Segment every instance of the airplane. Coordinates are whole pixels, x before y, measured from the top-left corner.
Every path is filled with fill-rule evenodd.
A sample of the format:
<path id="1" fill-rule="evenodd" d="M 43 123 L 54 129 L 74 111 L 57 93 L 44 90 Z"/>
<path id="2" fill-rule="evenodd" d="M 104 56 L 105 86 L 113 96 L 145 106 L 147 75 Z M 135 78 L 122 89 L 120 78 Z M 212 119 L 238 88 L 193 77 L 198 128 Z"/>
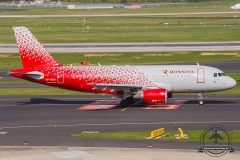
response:
<path id="1" fill-rule="evenodd" d="M 236 10 L 235 11 L 240 9 L 240 4 L 235 4 L 235 5 L 230 8 L 232 9 Z"/>
<path id="2" fill-rule="evenodd" d="M 220 136 L 221 135 L 217 133 L 217 129 L 215 129 L 215 133 L 213 134 L 212 135 L 209 139 L 210 140 L 214 138 L 215 142 L 214 140 L 214 143 L 218 143 L 217 138 L 218 140 L 218 138 L 222 140 L 224 139 Z"/>
<path id="3" fill-rule="evenodd" d="M 54 59 L 26 27 L 13 27 L 20 55 L 22 62 L 23 68 L 10 70 L 8 75 L 33 82 L 55 87 L 82 92 L 103 93 L 115 95 L 121 98 L 120 107 L 126 107 L 134 102 L 134 99 L 142 99 L 145 103 L 154 104 L 165 104 L 168 102 L 168 98 L 172 98 L 173 93 L 198 93 L 199 105 L 203 105 L 204 103 L 202 94 L 206 92 L 213 92 L 226 90 L 232 88 L 236 85 L 236 81 L 228 76 L 222 71 L 216 68 L 206 66 L 198 65 L 159 65 L 109 66 L 67 66 L 60 63 L 55 60 Z"/>

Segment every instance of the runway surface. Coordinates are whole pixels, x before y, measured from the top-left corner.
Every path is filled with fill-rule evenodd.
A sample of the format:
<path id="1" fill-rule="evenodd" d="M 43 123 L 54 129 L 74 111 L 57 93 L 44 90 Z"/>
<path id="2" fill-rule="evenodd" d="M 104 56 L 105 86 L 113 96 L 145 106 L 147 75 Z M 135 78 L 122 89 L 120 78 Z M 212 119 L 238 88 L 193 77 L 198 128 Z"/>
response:
<path id="1" fill-rule="evenodd" d="M 236 14 L 235 10 L 230 12 L 194 12 L 176 13 L 161 13 L 143 14 L 87 14 L 81 15 L 83 14 L 73 15 L 1 15 L 0 18 L 40 18 L 61 17 L 84 17 L 82 16 L 89 17 L 123 17 L 130 16 L 128 17 L 149 16 L 167 16 L 190 15 L 206 15 L 223 14 Z"/>
<path id="2" fill-rule="evenodd" d="M 230 130 L 240 129 L 240 99 L 239 95 L 209 95 L 203 106 L 198 105 L 197 96 L 187 95 L 189 96 L 175 96 L 173 100 L 188 100 L 187 102 L 176 109 L 144 110 L 141 108 L 147 105 L 141 102 L 125 109 L 117 107 L 107 110 L 77 110 L 78 108 L 96 101 L 97 100 L 102 100 L 106 101 L 115 100 L 108 96 L 58 96 L 4 97 L 0 97 L 0 133 L 6 133 L 0 136 L 0 146 L 21 146 L 25 140 L 32 146 L 75 146 L 90 147 L 94 146 L 111 147 L 129 147 L 144 148 L 147 144 L 152 143 L 156 148 L 183 149 L 196 149 L 200 143 L 198 143 L 163 142 L 147 140 L 121 140 L 81 138 L 70 137 L 69 133 L 76 133 L 84 131 L 98 131 L 103 132 L 126 131 L 151 131 L 163 127 L 168 131 L 176 131 L 180 127 L 184 130 L 202 130 L 211 125 L 215 124 L 219 124 L 224 126 Z M 240 150 L 240 145 L 234 145 L 237 150 Z"/>
<path id="3" fill-rule="evenodd" d="M 78 44 L 43 44 L 43 46 L 50 52 L 64 53 L 79 52 L 77 53 L 85 52 L 83 53 L 90 52 L 155 52 L 178 51 L 239 51 L 240 49 L 240 42 L 236 41 L 238 42 L 187 42 L 165 43 L 107 43 L 109 44 L 104 43 L 100 43 Z M 18 53 L 18 51 L 17 44 L 0 44 L 0 53 Z"/>

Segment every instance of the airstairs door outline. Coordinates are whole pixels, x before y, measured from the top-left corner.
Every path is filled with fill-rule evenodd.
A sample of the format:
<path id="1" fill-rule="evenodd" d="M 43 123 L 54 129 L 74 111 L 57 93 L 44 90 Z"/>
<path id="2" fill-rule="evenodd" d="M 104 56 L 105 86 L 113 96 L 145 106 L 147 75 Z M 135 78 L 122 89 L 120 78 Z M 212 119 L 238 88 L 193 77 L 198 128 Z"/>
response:
<path id="1" fill-rule="evenodd" d="M 204 69 L 205 68 L 198 68 L 197 71 L 197 83 L 205 83 Z"/>

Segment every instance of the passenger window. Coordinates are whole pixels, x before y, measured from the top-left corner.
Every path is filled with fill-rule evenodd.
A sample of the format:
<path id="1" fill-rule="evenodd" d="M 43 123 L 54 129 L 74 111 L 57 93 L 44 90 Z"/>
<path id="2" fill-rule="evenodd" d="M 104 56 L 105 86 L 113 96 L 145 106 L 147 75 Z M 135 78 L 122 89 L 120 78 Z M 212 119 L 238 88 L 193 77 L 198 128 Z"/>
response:
<path id="1" fill-rule="evenodd" d="M 217 77 L 217 73 L 214 73 L 214 77 Z"/>
<path id="2" fill-rule="evenodd" d="M 221 73 L 218 73 L 219 78 L 221 75 L 222 77 Z"/>

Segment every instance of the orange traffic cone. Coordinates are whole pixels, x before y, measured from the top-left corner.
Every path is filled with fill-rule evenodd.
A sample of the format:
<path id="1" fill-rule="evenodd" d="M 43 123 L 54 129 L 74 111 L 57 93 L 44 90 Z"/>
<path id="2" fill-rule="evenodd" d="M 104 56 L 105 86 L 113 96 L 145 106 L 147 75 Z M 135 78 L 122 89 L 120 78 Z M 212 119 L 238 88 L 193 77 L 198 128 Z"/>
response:
<path id="1" fill-rule="evenodd" d="M 24 142 L 24 146 L 27 146 L 27 142 Z"/>
<path id="2" fill-rule="evenodd" d="M 152 148 L 152 145 L 150 143 L 149 148 Z"/>

